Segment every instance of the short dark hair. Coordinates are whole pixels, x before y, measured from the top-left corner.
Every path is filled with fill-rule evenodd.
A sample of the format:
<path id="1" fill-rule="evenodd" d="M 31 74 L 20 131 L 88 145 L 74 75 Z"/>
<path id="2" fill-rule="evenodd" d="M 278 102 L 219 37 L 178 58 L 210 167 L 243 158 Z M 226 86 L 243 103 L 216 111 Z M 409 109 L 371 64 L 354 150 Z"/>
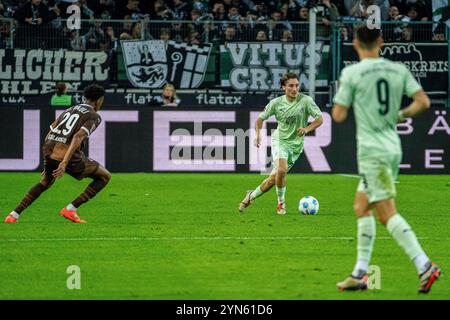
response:
<path id="1" fill-rule="evenodd" d="M 65 93 L 66 89 L 66 87 L 65 83 L 61 82 L 58 82 L 56 85 L 56 94 L 59 96 L 63 95 Z"/>
<path id="2" fill-rule="evenodd" d="M 85 98 L 91 101 L 96 101 L 105 95 L 105 90 L 102 86 L 95 84 L 93 84 L 86 87 L 83 94 Z"/>
<path id="3" fill-rule="evenodd" d="M 373 28 L 375 29 L 369 29 L 367 25 L 365 23 L 358 26 L 355 31 L 355 36 L 359 41 L 363 49 L 367 49 L 369 50 L 374 48 L 378 39 L 382 36 L 381 29 Z"/>
<path id="4" fill-rule="evenodd" d="M 297 74 L 295 73 L 286 73 L 280 80 L 281 87 L 285 86 L 286 82 L 291 79 L 295 79 L 299 80 L 299 78 Z"/>

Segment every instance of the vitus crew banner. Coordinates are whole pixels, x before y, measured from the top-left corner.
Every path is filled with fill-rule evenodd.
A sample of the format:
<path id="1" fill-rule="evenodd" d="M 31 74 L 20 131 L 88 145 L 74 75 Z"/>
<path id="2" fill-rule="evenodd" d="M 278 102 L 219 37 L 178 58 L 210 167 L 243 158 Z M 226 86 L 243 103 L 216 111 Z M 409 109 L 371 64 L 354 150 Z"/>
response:
<path id="1" fill-rule="evenodd" d="M 270 135 L 277 125 L 273 119 L 265 123 L 262 133 L 262 139 L 260 148 L 253 147 L 254 131 L 254 123 L 262 109 L 214 108 L 190 110 L 170 110 L 143 108 L 105 108 L 100 111 L 103 122 L 90 137 L 86 150 L 87 154 L 101 163 L 113 172 L 244 172 L 267 173 L 270 169 Z M 38 109 L 21 109 L 13 107 L 1 107 L 0 112 L 0 171 L 38 171 L 42 169 L 41 144 L 48 130 L 48 126 L 61 111 L 47 107 Z M 396 127 L 401 137 L 404 152 L 401 167 L 401 173 L 450 173 L 450 117 L 446 108 L 434 108 L 416 119 L 410 119 Z M 329 110 L 323 110 L 324 124 L 315 131 L 305 137 L 304 151 L 291 172 L 297 173 L 357 173 L 355 127 L 352 114 L 344 124 L 333 124 Z"/>
<path id="2" fill-rule="evenodd" d="M 77 90 L 92 82 L 107 85 L 108 76 L 110 68 L 108 58 L 108 54 L 104 52 L 88 52 L 57 50 L 47 50 L 37 49 L 33 50 L 11 49 L 0 49 L 0 95 L 18 95 L 22 94 L 33 95 L 37 95 L 54 90 L 56 82 L 62 81 L 66 83 L 69 90 Z"/>
<path id="3" fill-rule="evenodd" d="M 221 84 L 222 87 L 231 87 L 235 90 L 240 91 L 272 91 L 280 89 L 280 80 L 283 75 L 288 72 L 294 72 L 298 74 L 300 78 L 300 84 L 303 90 L 307 90 L 309 86 L 310 59 L 311 45 L 307 43 L 267 42 L 229 42 L 220 46 Z M 316 87 L 323 88 L 328 86 L 329 57 L 330 45 L 322 41 L 318 41 L 314 50 L 317 74 L 316 75 Z"/>

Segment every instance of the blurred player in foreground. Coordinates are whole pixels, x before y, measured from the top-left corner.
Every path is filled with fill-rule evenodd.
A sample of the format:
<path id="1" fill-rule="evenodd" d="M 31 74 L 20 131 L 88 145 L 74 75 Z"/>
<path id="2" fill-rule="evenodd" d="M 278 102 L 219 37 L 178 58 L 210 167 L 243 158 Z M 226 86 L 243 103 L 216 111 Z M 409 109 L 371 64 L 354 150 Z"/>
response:
<path id="1" fill-rule="evenodd" d="M 4 223 L 12 223 L 17 222 L 22 212 L 29 206 L 45 191 L 51 187 L 56 178 L 60 178 L 66 172 L 77 180 L 88 178 L 93 179 L 84 192 L 71 203 L 59 211 L 62 216 L 76 223 L 82 223 L 87 222 L 80 219 L 76 211 L 78 207 L 92 198 L 106 186 L 111 177 L 109 172 L 97 162 L 85 156 L 82 150 L 86 140 L 101 123 L 101 118 L 98 112 L 103 104 L 105 91 L 103 87 L 96 85 L 90 85 L 84 91 L 85 103 L 74 106 L 63 112 L 52 124 L 43 144 L 44 168 L 40 182 L 31 188 L 18 205 L 5 219 Z"/>
<path id="2" fill-rule="evenodd" d="M 261 141 L 261 137 L 260 133 L 263 125 L 263 121 L 274 115 L 278 123 L 278 127 L 272 135 L 272 161 L 273 169 L 269 177 L 262 182 L 255 190 L 248 191 L 245 197 L 239 205 L 239 211 L 242 212 L 257 198 L 268 191 L 275 185 L 278 198 L 277 214 L 286 214 L 285 200 L 286 184 L 286 177 L 287 173 L 296 162 L 303 150 L 304 136 L 318 127 L 323 123 L 322 114 L 320 110 L 312 98 L 306 95 L 299 93 L 299 79 L 297 75 L 293 73 L 288 73 L 281 78 L 281 86 L 285 94 L 270 101 L 258 118 L 255 125 L 256 135 L 254 142 L 255 146 L 259 148 Z M 315 119 L 312 123 L 308 125 L 308 117 L 311 116 Z"/>
<path id="3" fill-rule="evenodd" d="M 336 284 L 339 290 L 367 290 L 367 271 L 370 261 L 376 234 L 376 223 L 371 210 L 376 210 L 380 222 L 385 225 L 392 236 L 403 249 L 416 266 L 420 279 L 419 293 L 428 293 L 433 283 L 439 278 L 441 271 L 428 257 L 420 245 L 411 227 L 403 217 L 398 213 L 394 199 L 396 195 L 395 181 L 397 177 L 402 156 L 401 142 L 396 130 L 396 124 L 403 121 L 407 117 L 413 117 L 429 109 L 431 101 L 405 65 L 380 58 L 380 50 L 383 45 L 383 40 L 380 29 L 370 30 L 365 24 L 356 28 L 354 45 L 361 62 L 343 69 L 339 83 L 339 89 L 334 99 L 333 120 L 341 124 L 347 117 L 349 108 L 353 105 L 357 130 L 357 157 L 359 174 L 361 178 L 355 196 L 354 209 L 358 223 L 357 261 L 351 276 Z M 401 102 L 404 94 L 414 100 L 407 108 L 400 111 Z"/>

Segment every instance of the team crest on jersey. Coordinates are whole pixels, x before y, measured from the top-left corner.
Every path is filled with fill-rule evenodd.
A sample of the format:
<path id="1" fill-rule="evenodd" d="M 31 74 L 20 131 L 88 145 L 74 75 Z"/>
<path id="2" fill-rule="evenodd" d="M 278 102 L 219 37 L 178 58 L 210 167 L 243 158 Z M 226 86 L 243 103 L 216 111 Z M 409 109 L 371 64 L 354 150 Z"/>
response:
<path id="1" fill-rule="evenodd" d="M 152 40 L 146 41 L 122 41 L 122 45 L 128 80 L 136 87 L 143 88 L 160 88 L 167 82 L 174 84 L 178 88 L 197 88 L 203 81 L 211 49 L 211 44 L 199 45 L 191 45 L 183 43 L 178 43 L 174 41 Z"/>

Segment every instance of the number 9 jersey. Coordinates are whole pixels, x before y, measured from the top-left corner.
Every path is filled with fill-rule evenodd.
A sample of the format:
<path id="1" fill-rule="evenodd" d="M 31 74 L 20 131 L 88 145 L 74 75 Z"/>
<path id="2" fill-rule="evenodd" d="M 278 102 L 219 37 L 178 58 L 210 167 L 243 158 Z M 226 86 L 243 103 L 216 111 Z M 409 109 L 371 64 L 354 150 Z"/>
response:
<path id="1" fill-rule="evenodd" d="M 79 130 L 84 130 L 87 134 L 88 138 L 101 123 L 101 116 L 95 111 L 93 107 L 87 104 L 79 104 L 64 111 L 50 127 L 50 130 L 45 139 L 43 147 L 43 153 L 44 157 L 59 161 L 63 159 L 66 152 L 69 147 L 73 137 Z M 81 150 L 83 149 L 86 140 L 84 140 L 78 149 L 73 154 L 72 159 L 77 158 L 84 157 Z"/>
<path id="2" fill-rule="evenodd" d="M 347 67 L 342 71 L 339 83 L 339 89 L 333 102 L 347 108 L 353 105 L 356 123 L 357 133 L 358 159 L 370 157 L 382 157 L 387 153 L 400 155 L 402 153 L 400 139 L 396 131 L 396 126 L 403 95 L 410 96 L 423 89 L 405 65 L 382 58 L 367 58 L 356 64 Z"/>

